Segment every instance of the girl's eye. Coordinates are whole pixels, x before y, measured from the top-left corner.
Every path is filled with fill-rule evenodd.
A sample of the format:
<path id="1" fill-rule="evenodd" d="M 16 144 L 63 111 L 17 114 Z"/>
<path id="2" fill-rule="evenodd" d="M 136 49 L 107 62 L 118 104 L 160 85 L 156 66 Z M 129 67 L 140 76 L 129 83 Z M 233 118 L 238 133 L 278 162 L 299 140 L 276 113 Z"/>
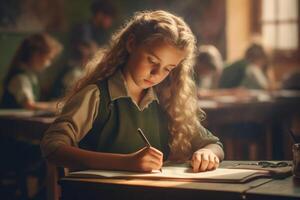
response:
<path id="1" fill-rule="evenodd" d="M 148 57 L 148 59 L 149 63 L 154 64 L 158 64 L 150 57 Z"/>
<path id="2" fill-rule="evenodd" d="M 171 69 L 165 68 L 165 71 L 170 72 L 171 72 Z"/>

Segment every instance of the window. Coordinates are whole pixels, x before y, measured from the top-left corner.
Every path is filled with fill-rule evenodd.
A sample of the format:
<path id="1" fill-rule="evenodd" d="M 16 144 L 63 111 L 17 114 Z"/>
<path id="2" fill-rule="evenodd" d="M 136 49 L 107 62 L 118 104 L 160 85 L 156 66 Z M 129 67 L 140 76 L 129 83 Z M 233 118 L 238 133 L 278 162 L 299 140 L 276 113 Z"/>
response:
<path id="1" fill-rule="evenodd" d="M 284 51 L 299 51 L 299 0 L 261 0 L 261 25 L 262 39 L 265 46 L 271 48 L 275 50 Z"/>

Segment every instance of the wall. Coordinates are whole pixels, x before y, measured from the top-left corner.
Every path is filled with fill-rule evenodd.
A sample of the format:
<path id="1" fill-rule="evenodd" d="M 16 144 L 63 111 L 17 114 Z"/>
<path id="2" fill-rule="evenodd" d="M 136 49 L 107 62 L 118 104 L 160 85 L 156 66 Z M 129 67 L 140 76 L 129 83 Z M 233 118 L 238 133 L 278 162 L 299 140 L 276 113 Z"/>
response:
<path id="1" fill-rule="evenodd" d="M 227 57 L 226 61 L 229 62 L 233 61 L 243 56 L 244 51 L 248 44 L 251 39 L 251 33 L 250 35 L 251 29 L 251 0 L 226 0 L 226 28 L 227 50 Z"/>

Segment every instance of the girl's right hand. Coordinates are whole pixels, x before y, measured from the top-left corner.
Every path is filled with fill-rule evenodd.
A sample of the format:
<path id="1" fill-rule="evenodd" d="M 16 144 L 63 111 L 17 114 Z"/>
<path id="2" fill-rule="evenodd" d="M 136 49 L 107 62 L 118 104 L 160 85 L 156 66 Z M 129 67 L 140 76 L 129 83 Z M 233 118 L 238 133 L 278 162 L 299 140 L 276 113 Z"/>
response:
<path id="1" fill-rule="evenodd" d="M 153 170 L 157 170 L 161 169 L 163 162 L 163 153 L 156 149 L 152 147 L 145 147 L 129 155 L 129 170 L 132 171 L 146 172 L 150 172 Z"/>

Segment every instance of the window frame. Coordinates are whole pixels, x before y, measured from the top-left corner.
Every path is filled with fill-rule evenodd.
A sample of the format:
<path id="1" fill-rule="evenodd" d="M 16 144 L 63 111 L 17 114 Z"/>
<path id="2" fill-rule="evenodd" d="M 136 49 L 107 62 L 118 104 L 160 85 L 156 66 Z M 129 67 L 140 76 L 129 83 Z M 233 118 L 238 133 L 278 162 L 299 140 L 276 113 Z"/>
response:
<path id="1" fill-rule="evenodd" d="M 251 13 L 252 17 L 251 30 L 254 35 L 262 35 L 262 30 L 263 24 L 270 23 L 274 23 L 277 25 L 281 23 L 281 22 L 285 23 L 287 22 L 291 23 L 295 22 L 294 20 L 282 20 L 284 21 L 277 20 L 270 22 L 263 22 L 262 19 L 262 11 L 263 13 L 262 6 L 262 1 L 264 0 L 253 0 L 252 3 L 252 11 Z M 298 4 L 298 19 L 295 20 L 298 21 L 298 48 L 294 50 L 290 50 L 276 49 L 277 48 L 272 49 L 273 57 L 276 61 L 278 59 L 282 61 L 283 60 L 287 60 L 291 61 L 292 60 L 296 61 L 299 60 L 300 54 L 300 1 Z M 277 2 L 278 4 L 278 0 L 276 0 Z"/>

